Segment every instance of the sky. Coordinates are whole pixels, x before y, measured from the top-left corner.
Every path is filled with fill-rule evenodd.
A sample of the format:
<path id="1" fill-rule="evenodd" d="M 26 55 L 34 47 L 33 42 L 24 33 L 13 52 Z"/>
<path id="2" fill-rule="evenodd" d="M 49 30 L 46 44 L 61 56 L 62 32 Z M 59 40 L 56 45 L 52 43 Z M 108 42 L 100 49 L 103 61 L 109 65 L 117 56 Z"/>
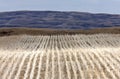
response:
<path id="1" fill-rule="evenodd" d="M 73 11 L 84 12 L 99 13 L 107 13 L 116 14 L 120 14 L 120 0 L 0 0 L 0 12 L 11 11 L 16 11 L 27 10 L 42 11 L 47 11 L 45 10 L 54 11 Z"/>

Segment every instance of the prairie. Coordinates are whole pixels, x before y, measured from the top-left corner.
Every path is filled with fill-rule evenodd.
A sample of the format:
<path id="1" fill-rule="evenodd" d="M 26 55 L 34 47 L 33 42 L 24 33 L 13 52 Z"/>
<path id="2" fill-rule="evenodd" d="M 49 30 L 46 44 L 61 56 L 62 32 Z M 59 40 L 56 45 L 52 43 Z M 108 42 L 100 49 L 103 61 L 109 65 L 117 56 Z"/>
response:
<path id="1" fill-rule="evenodd" d="M 120 34 L 120 28 L 118 27 L 104 28 L 98 28 L 94 29 L 96 28 L 90 29 L 77 29 L 79 30 L 75 29 L 77 30 L 71 29 L 72 30 L 68 29 L 57 29 L 43 28 L 30 28 L 20 27 L 22 28 L 16 27 L 17 28 L 13 27 L 15 28 L 10 27 L 12 28 L 9 28 L 5 27 L 7 28 L 3 27 L 5 28 L 0 28 L 0 36 L 4 36 L 19 35 L 36 35 L 34 36 L 39 35 L 37 36 L 42 35 L 63 35 L 68 34 L 68 35 L 83 34 L 87 35 L 92 34 L 102 34 L 100 33 L 105 34 Z"/>
<path id="2" fill-rule="evenodd" d="M 39 35 L 35 36 L 31 35 L 18 35 L 6 36 L 0 37 L 0 79 L 120 79 L 120 34 L 104 34 L 100 33 L 102 34 L 96 34 L 88 35 L 82 34 L 66 35 L 68 34 L 62 35 Z"/>

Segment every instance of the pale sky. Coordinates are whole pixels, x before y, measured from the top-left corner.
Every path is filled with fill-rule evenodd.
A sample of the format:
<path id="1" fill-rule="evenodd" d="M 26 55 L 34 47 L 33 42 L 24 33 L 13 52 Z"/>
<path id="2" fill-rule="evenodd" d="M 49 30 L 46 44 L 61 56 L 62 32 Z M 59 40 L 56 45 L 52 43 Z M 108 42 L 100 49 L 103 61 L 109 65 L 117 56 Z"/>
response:
<path id="1" fill-rule="evenodd" d="M 84 12 L 99 13 L 113 13 L 111 14 L 117 13 L 115 14 L 120 14 L 120 0 L 0 0 L 0 12 L 9 11 L 14 11 L 18 10 L 16 11 L 23 10 L 34 10 L 43 11 L 47 10 L 52 11 L 75 11 Z"/>

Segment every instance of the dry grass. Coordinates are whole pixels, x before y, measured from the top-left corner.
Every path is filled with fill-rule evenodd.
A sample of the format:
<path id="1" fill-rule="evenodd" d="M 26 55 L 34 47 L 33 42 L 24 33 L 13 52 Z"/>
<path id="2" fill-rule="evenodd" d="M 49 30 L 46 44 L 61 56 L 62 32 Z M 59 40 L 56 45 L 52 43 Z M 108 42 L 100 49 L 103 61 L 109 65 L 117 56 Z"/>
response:
<path id="1" fill-rule="evenodd" d="M 87 35 L 77 34 L 75 35 L 56 35 L 48 36 L 50 35 L 40 36 L 42 35 L 36 36 L 24 35 L 14 36 L 10 36 L 0 37 L 0 79 L 120 79 L 120 39 L 120 34 L 101 34 Z"/>
<path id="2" fill-rule="evenodd" d="M 34 28 L 0 28 L 0 36 L 4 36 L 15 35 L 27 34 L 28 35 L 61 35 L 70 34 L 68 35 L 75 34 L 92 34 L 105 33 L 116 34 L 120 34 L 120 28 L 114 28 L 116 27 L 112 28 L 102 28 L 96 29 L 82 30 L 64 30 L 52 29 L 48 29 Z"/>

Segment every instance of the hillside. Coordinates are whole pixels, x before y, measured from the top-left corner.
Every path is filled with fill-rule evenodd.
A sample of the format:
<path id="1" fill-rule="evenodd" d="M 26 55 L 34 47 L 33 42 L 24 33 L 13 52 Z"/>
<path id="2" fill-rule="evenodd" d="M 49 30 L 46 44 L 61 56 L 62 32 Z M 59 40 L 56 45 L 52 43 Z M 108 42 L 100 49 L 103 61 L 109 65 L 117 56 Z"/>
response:
<path id="1" fill-rule="evenodd" d="M 81 29 L 98 28 L 107 27 L 118 26 L 119 28 L 120 24 L 120 15 L 104 14 L 96 14 L 81 12 L 67 12 L 51 11 L 17 11 L 13 12 L 1 12 L 0 15 L 0 27 L 26 27 L 43 28 L 47 28 L 64 29 Z"/>

